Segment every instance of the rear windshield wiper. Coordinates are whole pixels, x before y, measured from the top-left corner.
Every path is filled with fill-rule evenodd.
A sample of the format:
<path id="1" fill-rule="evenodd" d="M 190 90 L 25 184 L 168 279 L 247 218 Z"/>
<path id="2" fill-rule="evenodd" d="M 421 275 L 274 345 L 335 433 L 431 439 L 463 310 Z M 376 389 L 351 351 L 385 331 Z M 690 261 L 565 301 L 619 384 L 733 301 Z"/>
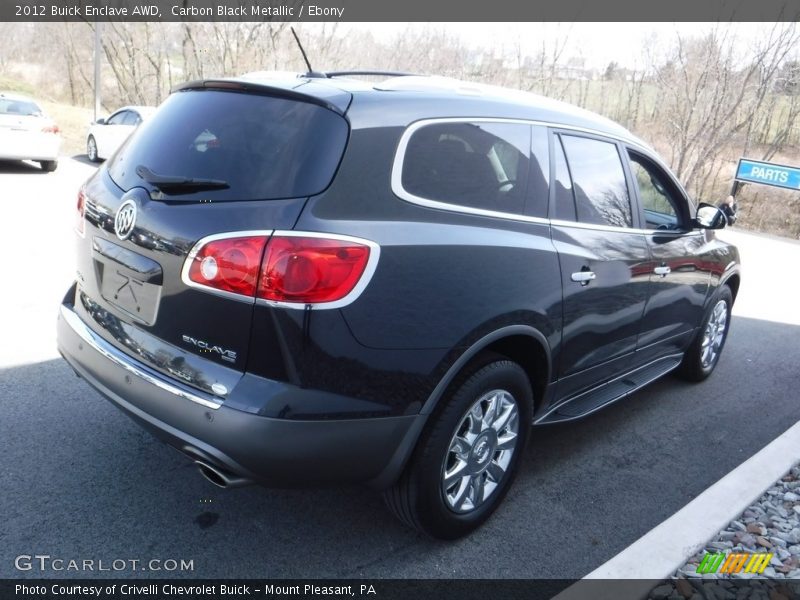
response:
<path id="1" fill-rule="evenodd" d="M 196 178 L 189 178 L 181 176 L 163 175 L 154 172 L 144 165 L 138 165 L 135 170 L 137 175 L 143 180 L 149 183 L 163 192 L 169 191 L 186 190 L 198 190 L 225 189 L 229 188 L 229 184 L 225 180 Z"/>

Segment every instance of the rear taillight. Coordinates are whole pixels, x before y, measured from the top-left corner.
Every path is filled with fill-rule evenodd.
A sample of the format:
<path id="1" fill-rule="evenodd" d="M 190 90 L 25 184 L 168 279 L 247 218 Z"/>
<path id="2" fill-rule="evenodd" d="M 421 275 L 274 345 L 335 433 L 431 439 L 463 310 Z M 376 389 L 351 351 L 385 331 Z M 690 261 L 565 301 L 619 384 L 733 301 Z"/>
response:
<path id="1" fill-rule="evenodd" d="M 340 237 L 326 237 L 293 233 L 276 233 L 270 237 L 265 235 L 218 238 L 203 242 L 190 255 L 184 273 L 188 284 L 274 302 L 302 305 L 334 303 L 346 298 L 356 288 L 371 264 L 373 269 L 378 256 L 378 247 L 370 242 Z"/>
<path id="2" fill-rule="evenodd" d="M 77 212 L 76 231 L 82 238 L 84 235 L 85 225 L 86 198 L 84 188 L 81 188 L 78 193 L 77 202 Z"/>
<path id="3" fill-rule="evenodd" d="M 218 290 L 253 297 L 256 293 L 260 267 L 265 244 L 268 238 L 264 236 L 251 236 L 219 239 L 210 241 L 201 247 L 192 260 L 188 272 L 188 277 L 192 282 Z"/>
<path id="4" fill-rule="evenodd" d="M 57 125 L 53 124 L 54 125 L 47 126 L 42 129 L 43 134 L 44 133 L 49 133 L 58 134 L 60 133 L 60 129 Z"/>
<path id="5" fill-rule="evenodd" d="M 276 235 L 271 238 L 266 251 L 259 282 L 258 297 L 266 300 L 307 304 L 333 302 L 343 299 L 354 289 L 364 272 L 370 256 L 370 247 L 365 244 L 347 240 L 316 237 L 284 236 Z"/>

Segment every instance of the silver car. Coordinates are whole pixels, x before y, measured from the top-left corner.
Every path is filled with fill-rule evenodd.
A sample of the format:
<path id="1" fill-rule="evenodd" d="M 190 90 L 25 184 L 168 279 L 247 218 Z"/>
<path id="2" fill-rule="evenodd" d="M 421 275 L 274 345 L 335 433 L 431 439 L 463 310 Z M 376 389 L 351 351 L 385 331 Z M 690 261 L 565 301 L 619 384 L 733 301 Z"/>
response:
<path id="1" fill-rule="evenodd" d="M 39 162 L 44 171 L 54 171 L 57 167 L 62 140 L 59 127 L 47 116 L 33 99 L 16 93 L 0 92 L 0 159 L 21 160 L 31 160 Z"/>

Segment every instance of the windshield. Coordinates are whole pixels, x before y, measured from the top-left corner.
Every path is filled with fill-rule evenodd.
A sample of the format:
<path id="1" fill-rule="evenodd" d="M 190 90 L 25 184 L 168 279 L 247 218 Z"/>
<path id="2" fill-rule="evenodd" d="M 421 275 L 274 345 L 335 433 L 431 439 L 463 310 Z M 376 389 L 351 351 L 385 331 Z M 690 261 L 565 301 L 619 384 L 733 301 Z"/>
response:
<path id="1" fill-rule="evenodd" d="M 330 110 L 311 103 L 249 93 L 213 90 L 187 90 L 171 95 L 152 117 L 143 123 L 111 161 L 108 173 L 124 191 L 141 185 L 152 191 L 157 188 L 171 201 L 198 201 L 265 200 L 308 196 L 320 193 L 330 184 L 344 150 L 348 133 L 348 125 L 344 118 Z M 158 184 L 171 181 L 225 182 L 225 186 Z"/>

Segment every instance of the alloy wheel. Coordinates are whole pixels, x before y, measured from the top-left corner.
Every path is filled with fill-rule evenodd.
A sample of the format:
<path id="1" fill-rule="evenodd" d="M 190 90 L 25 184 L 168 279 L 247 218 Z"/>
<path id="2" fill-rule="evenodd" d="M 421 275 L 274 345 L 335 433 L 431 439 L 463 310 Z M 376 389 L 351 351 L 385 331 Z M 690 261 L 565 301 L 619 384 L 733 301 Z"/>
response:
<path id="1" fill-rule="evenodd" d="M 442 469 L 441 488 L 448 508 L 457 513 L 468 513 L 478 508 L 495 492 L 507 471 L 517 445 L 519 422 L 519 413 L 517 402 L 509 391 L 498 389 L 486 393 L 475 402 L 462 419 L 451 439 Z"/>
<path id="2" fill-rule="evenodd" d="M 704 332 L 701 348 L 701 363 L 704 369 L 714 365 L 719 356 L 726 332 L 727 320 L 727 304 L 724 300 L 720 300 L 714 307 L 710 316 Z"/>

